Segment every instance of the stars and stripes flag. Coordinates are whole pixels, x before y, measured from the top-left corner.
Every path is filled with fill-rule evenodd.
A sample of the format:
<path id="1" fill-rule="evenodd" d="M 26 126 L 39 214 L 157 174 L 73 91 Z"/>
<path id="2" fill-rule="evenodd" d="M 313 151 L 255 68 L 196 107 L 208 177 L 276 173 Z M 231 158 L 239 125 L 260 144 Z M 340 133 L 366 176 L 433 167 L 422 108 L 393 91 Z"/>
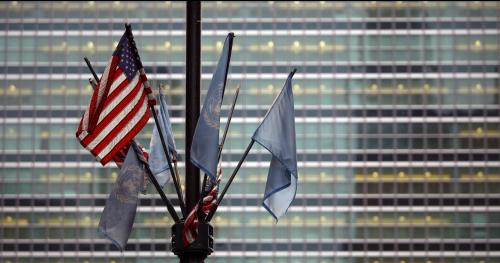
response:
<path id="1" fill-rule="evenodd" d="M 206 217 L 216 204 L 217 202 L 218 187 L 221 177 L 221 164 L 219 161 L 217 169 L 217 178 L 216 182 L 209 181 L 206 187 L 208 194 L 203 198 L 201 208 L 198 203 L 192 210 L 187 217 L 184 223 L 183 234 L 183 244 L 185 247 L 189 245 L 197 239 L 198 233 L 198 222 L 200 216 Z"/>
<path id="2" fill-rule="evenodd" d="M 105 69 L 103 74 L 92 95 L 88 106 L 82 118 L 76 134 L 80 144 L 88 150 L 104 165 L 114 159 L 118 164 L 123 161 L 124 155 L 127 151 L 131 141 L 147 122 L 150 116 L 148 106 L 156 103 L 150 87 L 146 84 L 147 79 L 134 42 L 131 30 L 127 29 L 118 44 Z"/>

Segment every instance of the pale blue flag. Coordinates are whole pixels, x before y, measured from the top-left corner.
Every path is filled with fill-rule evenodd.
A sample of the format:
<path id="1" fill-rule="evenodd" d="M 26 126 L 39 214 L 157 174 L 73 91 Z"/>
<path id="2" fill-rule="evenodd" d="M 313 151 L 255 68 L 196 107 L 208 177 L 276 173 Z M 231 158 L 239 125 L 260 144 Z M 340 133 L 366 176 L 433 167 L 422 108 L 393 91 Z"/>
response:
<path id="1" fill-rule="evenodd" d="M 142 151 L 133 143 L 130 147 L 113 189 L 107 200 L 99 222 L 98 230 L 115 245 L 122 251 L 123 251 L 127 243 L 133 224 L 139 199 L 138 195 L 145 190 L 145 179 L 147 175 L 145 170 L 146 160 L 142 155 Z"/>
<path id="2" fill-rule="evenodd" d="M 149 165 L 152 172 L 159 184 L 163 187 L 168 182 L 170 178 L 168 162 L 161 141 L 157 127 L 155 124 L 150 142 Z M 176 159 L 177 153 L 170 120 L 166 101 L 164 95 L 160 92 L 158 102 L 159 103 L 158 110 L 158 118 L 159 124 L 162 130 L 163 137 L 166 141 L 167 146 L 171 159 Z"/>
<path id="3" fill-rule="evenodd" d="M 277 97 L 258 128 L 253 135 L 252 139 L 257 142 L 269 151 L 272 155 L 262 206 L 269 211 L 276 220 L 284 214 L 285 214 L 295 197 L 297 186 L 298 173 L 297 168 L 296 147 L 294 103 L 292 89 L 292 78 L 295 70 L 289 76 L 281 92 Z"/>
<path id="4" fill-rule="evenodd" d="M 218 159 L 219 139 L 220 117 L 221 105 L 223 97 L 227 75 L 231 54 L 232 40 L 234 36 L 231 32 L 226 38 L 219 61 L 214 73 L 198 120 L 193 139 L 190 152 L 191 162 L 208 175 L 212 182 L 216 182 L 216 175 Z"/>

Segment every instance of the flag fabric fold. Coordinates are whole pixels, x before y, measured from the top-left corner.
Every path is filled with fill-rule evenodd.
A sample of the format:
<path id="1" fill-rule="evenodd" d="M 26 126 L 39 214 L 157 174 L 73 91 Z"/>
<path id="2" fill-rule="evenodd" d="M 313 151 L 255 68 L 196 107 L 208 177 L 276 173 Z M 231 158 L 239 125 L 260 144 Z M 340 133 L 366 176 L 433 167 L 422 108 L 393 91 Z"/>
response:
<path id="1" fill-rule="evenodd" d="M 277 220 L 280 217 L 285 214 L 295 197 L 298 177 L 296 151 L 296 144 L 294 104 L 292 89 L 292 83 L 293 71 L 289 76 L 283 88 L 252 137 L 252 139 L 268 150 L 272 155 L 262 206 Z"/>
<path id="2" fill-rule="evenodd" d="M 128 144 L 144 126 L 150 117 L 148 106 L 156 103 L 150 88 L 144 86 L 143 82 L 147 80 L 134 43 L 132 32 L 128 29 L 122 36 L 99 81 L 92 95 L 89 103 L 77 129 L 76 136 L 80 143 L 84 147 L 104 165 L 114 159 L 118 164 L 123 160 L 123 152 L 127 152 Z"/>
<path id="3" fill-rule="evenodd" d="M 141 148 L 133 142 L 130 147 L 113 189 L 107 200 L 98 225 L 98 230 L 116 246 L 119 250 L 123 251 L 127 243 L 134 221 L 139 200 L 139 192 L 145 191 L 146 185 L 147 171 L 145 165 L 147 165 L 147 158 Z"/>
<path id="4" fill-rule="evenodd" d="M 183 244 L 185 247 L 189 245 L 197 239 L 198 233 L 198 224 L 200 215 L 206 217 L 216 204 L 217 203 L 218 187 L 221 177 L 222 172 L 220 160 L 217 169 L 217 182 L 209 182 L 206 187 L 207 191 L 207 195 L 202 199 L 201 208 L 198 203 L 191 211 L 186 218 L 184 223 L 183 234 Z"/>
<path id="5" fill-rule="evenodd" d="M 212 181 L 216 182 L 216 173 L 218 160 L 219 138 L 220 119 L 221 105 L 224 93 L 227 75 L 231 54 L 232 40 L 234 36 L 231 32 L 226 39 L 216 68 L 211 81 L 195 131 L 190 151 L 191 162 L 207 174 Z"/>
<path id="6" fill-rule="evenodd" d="M 148 162 L 151 170 L 158 182 L 162 187 L 170 180 L 169 171 L 168 173 L 169 167 L 166 155 L 165 155 L 157 127 L 155 124 L 150 142 L 150 149 Z M 163 138 L 165 138 L 168 150 L 172 160 L 176 159 L 177 153 L 167 106 L 164 95 L 160 92 L 158 99 L 158 119 L 162 132 Z"/>

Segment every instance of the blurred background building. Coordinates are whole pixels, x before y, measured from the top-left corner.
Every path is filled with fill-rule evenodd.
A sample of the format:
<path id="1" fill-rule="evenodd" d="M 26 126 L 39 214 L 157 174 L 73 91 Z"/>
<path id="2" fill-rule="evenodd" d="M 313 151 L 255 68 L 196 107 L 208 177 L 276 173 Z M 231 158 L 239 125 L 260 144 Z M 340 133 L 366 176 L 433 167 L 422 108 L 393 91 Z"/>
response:
<path id="1" fill-rule="evenodd" d="M 277 224 L 260 206 L 266 180 L 269 155 L 262 148 L 254 147 L 214 221 L 216 229 L 216 251 L 207 262 L 321 262 L 418 263 L 449 262 L 473 263 L 500 262 L 500 85 L 499 80 L 500 2 L 325 2 L 226 2 L 203 2 L 202 77 L 202 97 L 205 93 L 226 34 L 233 30 L 236 35 L 224 110 L 226 114 L 237 83 L 242 89 L 223 157 L 226 178 L 238 160 L 258 123 L 281 88 L 290 69 L 298 67 L 293 88 L 295 93 L 299 170 L 298 195 L 288 214 Z M 154 190 L 143 196 L 129 244 L 122 254 L 97 233 L 96 227 L 104 204 L 119 171 L 113 164 L 103 168 L 78 144 L 74 134 L 91 92 L 87 79 L 92 77 L 81 58 L 88 56 L 101 73 L 124 29 L 124 21 L 132 23 L 137 43 L 149 77 L 155 86 L 162 83 L 168 98 L 178 148 L 184 150 L 185 2 L 24 2 L 0 2 L 0 160 L 0 262 L 154 262 L 177 261 L 169 250 L 171 221 Z M 148 146 L 153 126 L 151 121 L 137 139 Z M 166 191 L 175 199 L 174 189 L 170 185 Z"/>

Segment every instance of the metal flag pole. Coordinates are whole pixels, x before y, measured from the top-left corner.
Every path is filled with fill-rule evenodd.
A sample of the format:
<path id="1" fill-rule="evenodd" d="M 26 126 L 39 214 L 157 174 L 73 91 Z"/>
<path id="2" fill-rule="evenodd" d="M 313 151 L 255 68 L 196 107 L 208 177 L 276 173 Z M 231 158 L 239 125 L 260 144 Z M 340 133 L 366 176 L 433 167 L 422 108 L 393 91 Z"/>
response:
<path id="1" fill-rule="evenodd" d="M 180 182 L 179 171 L 178 172 L 177 158 L 174 156 L 172 160 L 174 166 L 176 177 L 178 182 Z"/>
<path id="2" fill-rule="evenodd" d="M 186 142 L 185 153 L 185 174 L 186 200 L 187 210 L 191 212 L 200 197 L 200 172 L 198 168 L 191 163 L 191 157 L 190 152 L 194 134 L 200 113 L 200 99 L 201 65 L 201 3 L 198 1 L 187 1 L 186 18 L 187 22 L 186 29 L 186 115 L 185 119 L 186 123 L 185 138 Z"/>
<path id="3" fill-rule="evenodd" d="M 187 210 L 190 211 L 195 207 L 200 197 L 200 172 L 198 168 L 191 163 L 190 149 L 191 149 L 193 138 L 200 112 L 200 93 L 201 71 L 201 1 L 186 1 L 186 100 L 185 131 L 185 183 L 186 205 Z M 176 224 L 172 226 L 172 250 L 179 258 L 181 262 L 198 263 L 203 262 L 206 257 L 213 252 L 213 226 L 204 222 L 198 222 L 198 239 L 186 248 L 183 243 L 183 234 L 184 224 Z"/>
<path id="4" fill-rule="evenodd" d="M 225 142 L 234 111 L 235 107 L 239 94 L 240 89 L 240 85 L 238 85 L 236 90 L 228 117 L 227 123 L 226 124 L 221 142 L 219 145 L 218 156 L 218 161 L 220 161 L 222 152 Z M 203 201 L 203 199 L 208 193 L 211 189 L 206 189 L 209 187 L 206 185 L 207 177 L 205 174 L 203 185 L 202 192 L 200 199 L 198 203 L 198 204 L 200 208 Z M 204 216 L 199 216 L 199 220 L 204 220 Z"/>
<path id="5" fill-rule="evenodd" d="M 157 115 L 153 105 L 150 105 L 150 110 L 154 118 L 156 127 L 158 129 L 162 146 L 167 159 L 167 161 L 169 168 L 174 184 L 179 201 L 179 203 L 183 217 L 187 215 L 181 188 L 180 189 L 180 184 L 177 180 L 174 169 L 172 165 L 172 161 L 169 153 L 165 139 L 163 135 L 162 129 L 159 123 Z M 138 65 L 140 69 L 141 73 L 145 77 L 144 67 L 143 66 L 132 34 L 131 29 L 131 24 L 125 24 L 126 29 L 131 39 L 131 45 L 133 46 L 137 60 Z M 147 87 L 149 87 L 149 84 L 146 78 L 142 83 Z"/>
<path id="6" fill-rule="evenodd" d="M 229 128 L 232 118 L 237 100 L 239 95 L 240 89 L 240 85 L 238 85 L 236 91 L 228 117 L 228 118 L 223 135 L 219 148 L 220 148 L 218 154 L 218 159 L 220 159 L 223 147 L 224 147 L 225 142 Z"/>
<path id="7" fill-rule="evenodd" d="M 172 162 L 175 170 L 174 171 L 176 178 L 177 182 L 180 182 L 179 171 L 178 172 L 177 162 L 177 158 L 175 154 L 172 154 Z M 159 92 L 161 92 L 161 84 L 159 84 Z M 182 191 L 182 186 L 181 189 Z M 173 137 L 173 134 L 172 135 Z"/>
<path id="8" fill-rule="evenodd" d="M 162 190 L 160 189 L 162 189 L 160 185 L 154 176 L 148 164 L 145 164 L 145 165 L 149 179 L 150 179 L 154 186 L 157 190 L 161 198 L 167 206 L 167 208 L 170 214 L 176 223 L 180 222 L 180 220 L 177 214 L 173 205 Z M 135 141 L 132 142 L 135 143 Z"/>
<path id="9" fill-rule="evenodd" d="M 255 141 L 252 139 L 246 149 L 237 166 L 233 172 L 228 182 L 225 186 L 219 198 L 213 208 L 209 213 L 206 218 L 206 222 L 210 222 L 222 200 L 227 191 L 236 175 L 245 159 L 253 145 Z M 290 77 L 293 77 L 297 70 L 295 67 L 290 73 Z M 270 108 L 271 109 L 276 102 L 279 96 L 279 94 L 274 100 Z M 264 120 L 266 117 L 268 113 L 269 115 L 269 110 L 264 117 Z M 283 92 L 284 88 L 283 88 L 281 92 Z"/>
<path id="10" fill-rule="evenodd" d="M 95 80 L 96 84 L 99 82 L 99 78 L 92 66 L 88 58 L 86 57 L 84 57 L 84 61 L 86 62 L 87 66 L 91 72 Z"/>
<path id="11" fill-rule="evenodd" d="M 217 201 L 213 208 L 209 213 L 206 218 L 205 221 L 210 222 L 223 198 L 235 177 L 245 159 L 252 147 L 254 143 L 254 140 L 251 140 L 245 151 L 232 174 L 224 188 Z"/>
<path id="12" fill-rule="evenodd" d="M 168 198 L 163 191 L 150 169 L 149 165 L 145 165 L 149 179 L 153 184 L 158 193 L 165 204 L 169 213 L 175 222 L 180 222 L 180 220 L 174 207 L 170 200 Z M 84 59 L 89 69 L 94 77 L 95 81 L 91 78 L 89 78 L 89 82 L 94 90 L 98 82 L 98 76 L 94 70 L 90 62 L 86 56 Z M 135 143 L 134 139 L 131 143 Z"/>
<path id="13" fill-rule="evenodd" d="M 179 204 L 184 218 L 186 215 L 185 205 L 183 199 L 182 193 L 182 189 L 180 188 L 180 184 L 175 174 L 175 171 L 172 165 L 172 161 L 164 138 L 162 132 L 156 112 L 153 105 L 152 106 L 151 104 L 150 109 L 154 118 L 156 126 L 159 132 L 160 138 L 164 152 L 167 158 L 167 162 L 169 167 L 170 173 L 172 177 L 177 194 L 179 199 Z"/>
<path id="14" fill-rule="evenodd" d="M 91 78 L 88 79 L 90 84 L 93 90 L 94 89 L 95 89 L 97 85 L 97 83 Z"/>

